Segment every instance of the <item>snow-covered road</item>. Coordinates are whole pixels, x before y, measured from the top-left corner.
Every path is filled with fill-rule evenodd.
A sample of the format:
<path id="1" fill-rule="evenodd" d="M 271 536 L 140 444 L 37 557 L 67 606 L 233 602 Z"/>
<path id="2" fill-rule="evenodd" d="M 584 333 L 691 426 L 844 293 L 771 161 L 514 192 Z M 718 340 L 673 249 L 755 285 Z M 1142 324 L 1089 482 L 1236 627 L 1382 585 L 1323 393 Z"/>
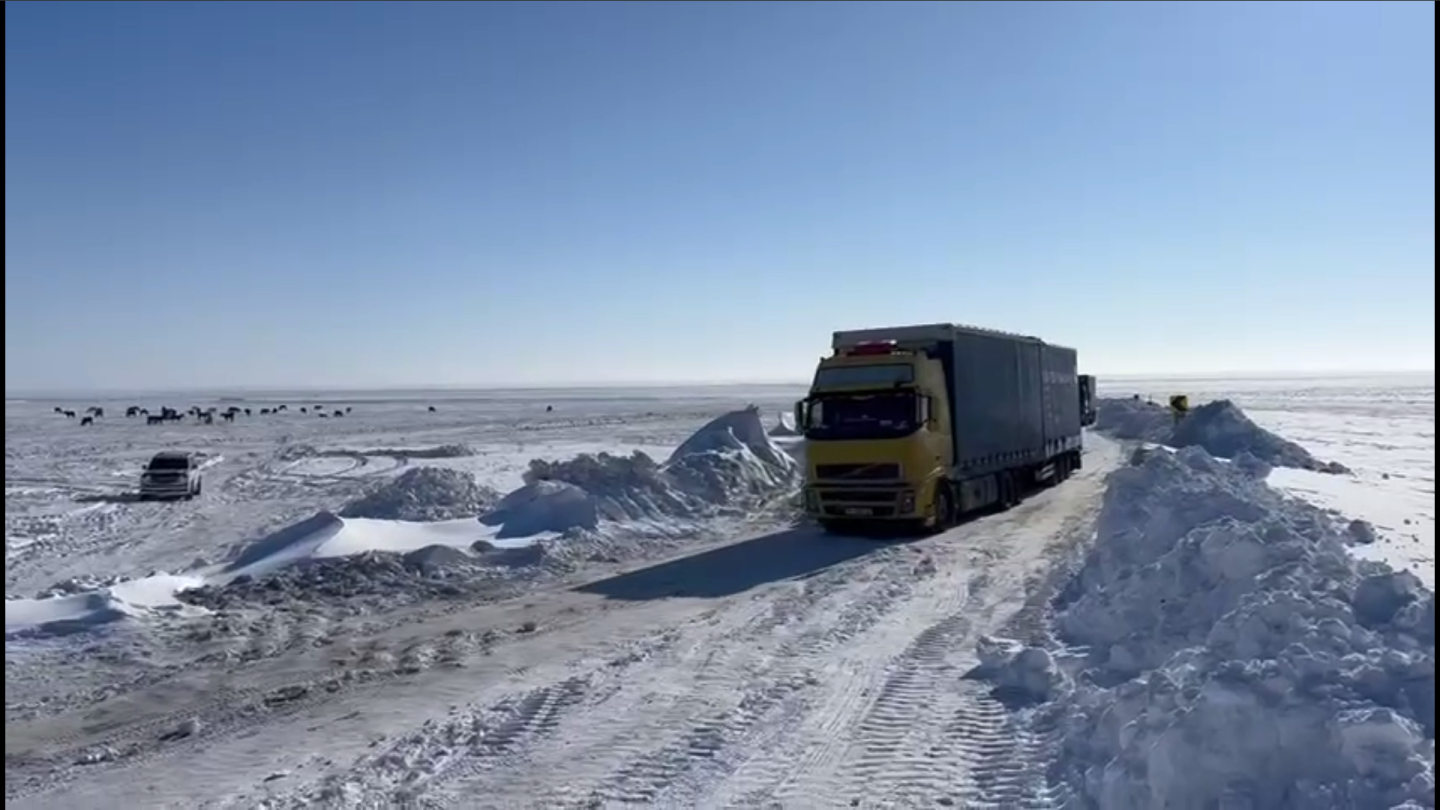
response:
<path id="1" fill-rule="evenodd" d="M 554 807 L 642 803 L 654 806 L 874 806 L 880 800 L 906 806 L 1044 806 L 1045 740 L 1014 734 L 982 684 L 962 678 L 974 665 L 975 638 L 1023 618 L 1027 597 L 1056 558 L 1091 533 L 1105 474 L 1120 460 L 1117 445 L 1093 436 L 1083 473 L 1003 514 L 982 517 L 940 536 L 906 543 L 832 538 L 801 528 L 727 543 L 598 581 L 543 590 L 522 599 L 336 639 L 322 647 L 228 671 L 206 669 L 67 714 L 7 724 L 7 807 L 389 806 Z"/>

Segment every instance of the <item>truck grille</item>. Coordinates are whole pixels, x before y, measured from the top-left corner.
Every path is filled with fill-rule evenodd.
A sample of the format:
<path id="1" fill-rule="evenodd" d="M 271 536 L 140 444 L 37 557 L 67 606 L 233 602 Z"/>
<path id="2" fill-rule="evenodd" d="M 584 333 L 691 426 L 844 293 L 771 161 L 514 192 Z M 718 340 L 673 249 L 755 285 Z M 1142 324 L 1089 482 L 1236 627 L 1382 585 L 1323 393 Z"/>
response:
<path id="1" fill-rule="evenodd" d="M 824 502 L 858 503 L 873 504 L 879 503 L 888 504 L 893 503 L 898 495 L 898 491 L 847 489 L 842 490 L 823 490 L 819 492 L 820 499 Z"/>
<path id="2" fill-rule="evenodd" d="M 892 506 L 876 506 L 867 508 L 864 517 L 879 518 L 893 517 L 896 509 Z M 853 507 L 837 506 L 827 506 L 823 507 L 823 514 L 832 517 L 860 517 L 852 513 Z"/>
<path id="3" fill-rule="evenodd" d="M 874 480 L 889 480 L 901 478 L 900 464 L 891 463 L 881 463 L 879 464 L 817 464 L 815 470 L 816 476 L 818 480 L 839 479 L 855 481 Z"/>

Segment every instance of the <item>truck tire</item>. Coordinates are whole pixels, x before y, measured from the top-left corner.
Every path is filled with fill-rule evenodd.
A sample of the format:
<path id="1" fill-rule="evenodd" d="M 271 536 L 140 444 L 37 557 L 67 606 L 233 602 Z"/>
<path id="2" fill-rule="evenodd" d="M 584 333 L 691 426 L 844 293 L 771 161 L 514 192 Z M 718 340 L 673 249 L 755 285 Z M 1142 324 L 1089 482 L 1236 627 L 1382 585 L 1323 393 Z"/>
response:
<path id="1" fill-rule="evenodd" d="M 1017 480 L 1012 471 L 1006 471 L 997 474 L 998 496 L 997 510 L 1002 512 L 1008 510 L 1019 503 L 1019 489 Z"/>
<path id="2" fill-rule="evenodd" d="M 956 525 L 957 519 L 954 496 L 949 486 L 942 483 L 936 485 L 935 502 L 935 520 L 931 532 L 936 534 L 941 533 Z"/>

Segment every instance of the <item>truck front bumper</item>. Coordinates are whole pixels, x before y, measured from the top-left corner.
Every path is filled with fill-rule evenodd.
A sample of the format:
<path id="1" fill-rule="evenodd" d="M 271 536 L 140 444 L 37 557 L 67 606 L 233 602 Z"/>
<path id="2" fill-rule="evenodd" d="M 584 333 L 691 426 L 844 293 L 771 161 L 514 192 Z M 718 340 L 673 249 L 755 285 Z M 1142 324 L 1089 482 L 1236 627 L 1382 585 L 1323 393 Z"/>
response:
<path id="1" fill-rule="evenodd" d="M 818 484 L 804 488 L 804 511 L 812 518 L 824 520 L 913 520 L 920 516 L 916 509 L 916 493 L 914 488 L 904 485 L 841 486 Z"/>

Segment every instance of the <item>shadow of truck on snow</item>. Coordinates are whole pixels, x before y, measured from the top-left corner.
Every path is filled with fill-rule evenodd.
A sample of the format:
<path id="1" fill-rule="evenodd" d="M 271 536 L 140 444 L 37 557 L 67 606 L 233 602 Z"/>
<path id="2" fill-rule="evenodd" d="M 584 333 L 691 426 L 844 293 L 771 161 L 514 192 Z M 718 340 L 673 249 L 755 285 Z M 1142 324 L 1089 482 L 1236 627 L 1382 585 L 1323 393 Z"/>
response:
<path id="1" fill-rule="evenodd" d="M 641 601 L 680 597 L 716 598 L 734 595 L 769 583 L 808 577 L 835 565 L 885 549 L 893 544 L 881 540 L 827 535 L 812 526 L 779 531 L 576 587 L 575 591 L 618 600 Z"/>

